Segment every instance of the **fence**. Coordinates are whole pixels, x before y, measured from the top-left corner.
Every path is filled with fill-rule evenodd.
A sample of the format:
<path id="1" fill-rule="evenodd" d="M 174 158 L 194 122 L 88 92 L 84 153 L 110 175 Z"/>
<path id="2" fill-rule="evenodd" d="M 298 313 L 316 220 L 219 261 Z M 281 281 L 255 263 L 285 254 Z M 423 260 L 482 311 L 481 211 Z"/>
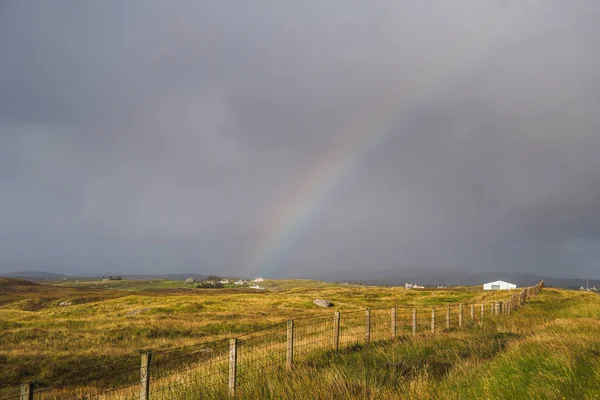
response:
<path id="1" fill-rule="evenodd" d="M 91 379 L 67 382 L 59 385 L 22 384 L 18 393 L 1 400 L 66 399 L 91 400 L 128 399 L 153 400 L 189 397 L 212 398 L 225 398 L 243 394 L 244 386 L 264 378 L 267 372 L 291 370 L 296 363 L 308 360 L 319 351 L 335 351 L 355 345 L 421 335 L 428 335 L 460 329 L 465 326 L 481 323 L 485 318 L 493 318 L 501 314 L 509 314 L 524 304 L 526 300 L 538 294 L 543 286 L 541 282 L 513 295 L 505 301 L 473 304 L 458 304 L 430 307 L 398 307 L 341 313 L 337 311 L 329 318 L 313 317 L 288 321 L 230 339 L 219 340 L 161 352 L 143 354 L 140 358 L 130 358 L 118 364 L 122 367 Z M 106 383 L 112 376 L 117 383 L 107 388 Z"/>

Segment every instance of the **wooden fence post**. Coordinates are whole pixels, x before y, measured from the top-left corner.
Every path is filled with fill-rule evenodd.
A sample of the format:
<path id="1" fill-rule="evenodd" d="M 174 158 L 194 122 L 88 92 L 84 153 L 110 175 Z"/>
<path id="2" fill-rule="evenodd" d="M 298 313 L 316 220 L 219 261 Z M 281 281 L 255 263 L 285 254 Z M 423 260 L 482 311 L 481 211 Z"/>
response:
<path id="1" fill-rule="evenodd" d="M 461 302 L 459 305 L 459 318 L 458 323 L 459 327 L 462 327 L 463 313 L 463 305 Z"/>
<path id="2" fill-rule="evenodd" d="M 498 301 L 497 303 L 496 301 L 496 315 L 498 315 L 502 314 L 502 302 Z"/>
<path id="3" fill-rule="evenodd" d="M 34 398 L 34 388 L 33 383 L 23 383 L 25 384 L 21 384 L 20 396 L 20 400 L 33 400 Z"/>
<path id="4" fill-rule="evenodd" d="M 450 306 L 447 306 L 446 311 L 446 329 L 449 330 L 450 328 Z"/>
<path id="5" fill-rule="evenodd" d="M 412 313 L 412 324 L 413 336 L 416 336 L 417 330 L 417 312 L 416 308 L 413 308 Z"/>
<path id="6" fill-rule="evenodd" d="M 481 305 L 481 318 L 483 321 L 484 317 L 484 310 L 485 306 L 483 302 Z"/>
<path id="7" fill-rule="evenodd" d="M 471 304 L 470 309 L 470 313 L 471 321 L 474 321 L 474 313 L 475 305 L 473 304 Z"/>
<path id="8" fill-rule="evenodd" d="M 495 313 L 495 302 L 492 302 L 491 305 L 491 314 L 494 315 Z"/>
<path id="9" fill-rule="evenodd" d="M 368 343 L 370 342 L 370 332 L 371 328 L 370 317 L 370 310 L 368 309 L 366 309 L 365 318 L 365 342 Z"/>
<path id="10" fill-rule="evenodd" d="M 435 333 L 435 308 L 432 308 L 431 323 L 431 332 L 434 333 Z"/>
<path id="11" fill-rule="evenodd" d="M 140 381 L 140 400 L 149 400 L 150 378 L 150 366 L 152 353 L 148 353 L 146 354 L 142 354 L 141 358 Z"/>
<path id="12" fill-rule="evenodd" d="M 396 324 L 396 308 L 394 307 L 395 308 L 391 308 L 391 338 L 394 339 L 396 338 L 396 331 L 397 333 Z"/>
<path id="13" fill-rule="evenodd" d="M 287 338 L 286 361 L 286 367 L 288 370 L 292 370 L 293 360 L 294 335 L 294 320 L 287 320 Z"/>
<path id="14" fill-rule="evenodd" d="M 228 383 L 229 393 L 231 397 L 235 397 L 237 378 L 237 340 L 237 338 L 230 339 L 229 360 L 229 372 Z"/>
<path id="15" fill-rule="evenodd" d="M 333 337 L 333 347 L 335 351 L 338 351 L 339 349 L 340 326 L 340 313 L 341 312 L 338 311 L 334 312 L 334 316 Z"/>

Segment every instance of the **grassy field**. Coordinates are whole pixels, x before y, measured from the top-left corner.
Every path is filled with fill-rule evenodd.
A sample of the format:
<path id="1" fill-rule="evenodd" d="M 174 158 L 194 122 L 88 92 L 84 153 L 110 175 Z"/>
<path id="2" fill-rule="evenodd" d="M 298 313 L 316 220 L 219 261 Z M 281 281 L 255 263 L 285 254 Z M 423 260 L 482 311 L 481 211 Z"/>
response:
<path id="1" fill-rule="evenodd" d="M 600 297 L 595 293 L 545 289 L 516 312 L 471 322 L 465 307 L 465 325 L 459 330 L 453 318 L 451 330 L 444 330 L 444 304 L 485 303 L 508 298 L 508 292 L 488 292 L 466 287 L 441 290 L 406 290 L 402 288 L 341 285 L 310 281 L 266 281 L 264 291 L 240 288 L 196 289 L 193 284 L 171 281 L 62 282 L 50 285 L 0 278 L 0 397 L 15 394 L 17 383 L 36 380 L 41 388 L 82 381 L 78 386 L 89 385 L 88 378 L 108 375 L 92 383 L 101 390 L 134 382 L 129 391 L 113 393 L 111 399 L 130 397 L 138 391 L 140 353 L 150 350 L 188 364 L 168 363 L 155 367 L 155 388 L 171 387 L 176 389 L 154 398 L 196 398 L 212 382 L 214 398 L 226 398 L 226 359 L 216 367 L 214 380 L 203 378 L 211 370 L 188 371 L 190 349 L 185 347 L 214 340 L 234 337 L 292 319 L 298 320 L 299 346 L 302 350 L 302 334 L 309 338 L 312 321 L 320 317 L 331 317 L 334 310 L 340 310 L 343 316 L 356 315 L 356 333 L 363 338 L 365 308 L 372 308 L 374 327 L 379 317 L 383 332 L 374 333 L 372 344 L 359 343 L 346 345 L 338 352 L 324 350 L 310 351 L 298 358 L 292 372 L 279 368 L 242 371 L 237 397 L 243 399 L 356 399 L 468 399 L 472 398 L 595 399 L 600 397 Z M 379 340 L 389 338 L 389 307 L 419 306 L 420 333 L 415 338 L 406 330 L 395 340 Z M 285 331 L 271 329 L 256 333 L 258 341 L 246 335 L 244 345 L 262 346 L 265 331 L 278 337 L 269 351 L 285 352 Z M 430 310 L 434 306 L 439 310 L 438 333 L 429 334 Z M 317 298 L 331 300 L 335 307 L 323 310 L 312 303 Z M 226 357 L 227 340 L 215 344 L 213 356 L 220 351 Z M 182 385 L 200 372 L 204 373 L 201 384 Z M 251 357 L 263 357 L 263 352 L 240 354 L 241 365 Z M 59 390 L 47 398 L 61 398 L 72 392 Z M 131 367 L 132 373 L 113 373 Z"/>
<path id="2" fill-rule="evenodd" d="M 509 315 L 503 315 L 481 324 L 437 335 L 429 335 L 366 346 L 358 346 L 339 352 L 323 352 L 299 364 L 293 372 L 278 371 L 279 377 L 267 376 L 246 382 L 240 390 L 243 394 L 242 398 L 281 399 L 353 399 L 357 398 L 382 399 L 594 399 L 600 398 L 600 297 L 594 293 L 544 289 L 539 296 L 530 300 L 526 306 Z"/>
<path id="3" fill-rule="evenodd" d="M 159 281 L 60 282 L 52 286 L 0 278 L 0 381 L 3 386 L 17 385 L 21 382 L 35 380 L 50 385 L 56 385 L 102 373 L 126 364 L 139 365 L 139 353 L 149 350 L 157 351 L 191 345 L 208 340 L 232 337 L 290 319 L 314 316 L 331 316 L 333 311 L 314 306 L 313 300 L 319 298 L 332 301 L 336 310 L 349 311 L 405 305 L 423 306 L 488 301 L 507 297 L 507 293 L 485 292 L 472 288 L 460 288 L 441 290 L 407 290 L 401 288 L 342 285 L 310 281 L 264 281 L 265 291 L 237 288 L 213 289 L 195 289 L 193 284 L 183 282 Z M 97 384 L 115 384 L 114 379 Z"/>

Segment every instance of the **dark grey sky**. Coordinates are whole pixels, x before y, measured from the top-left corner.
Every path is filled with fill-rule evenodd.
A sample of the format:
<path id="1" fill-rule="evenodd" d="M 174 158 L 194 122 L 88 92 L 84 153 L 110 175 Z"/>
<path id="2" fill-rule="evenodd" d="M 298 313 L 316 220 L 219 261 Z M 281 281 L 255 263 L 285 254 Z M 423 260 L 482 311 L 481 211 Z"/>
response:
<path id="1" fill-rule="evenodd" d="M 475 271 L 514 270 L 563 276 L 600 277 L 600 30 L 600 1 L 364 1 L 238 2 L 162 1 L 36 2 L 16 1 L 0 2 L 0 272 L 34 269 L 67 273 L 101 271 L 144 272 L 206 272 L 228 274 L 302 275 L 321 271 L 420 268 L 458 268 Z"/>

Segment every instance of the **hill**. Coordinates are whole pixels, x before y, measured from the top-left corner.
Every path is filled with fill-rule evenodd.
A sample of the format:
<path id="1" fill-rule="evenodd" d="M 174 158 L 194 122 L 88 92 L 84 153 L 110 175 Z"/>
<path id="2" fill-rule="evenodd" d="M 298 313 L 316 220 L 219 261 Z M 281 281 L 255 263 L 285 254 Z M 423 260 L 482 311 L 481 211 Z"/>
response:
<path id="1" fill-rule="evenodd" d="M 18 278 L 22 278 L 40 280 L 58 280 L 62 279 L 68 275 L 54 273 L 50 272 L 40 271 L 34 271 L 28 270 L 26 271 L 21 271 L 6 273 L 1 274 L 7 277 Z"/>
<path id="2" fill-rule="evenodd" d="M 38 284 L 24 279 L 8 278 L 4 277 L 0 277 L 0 286 L 5 286 L 3 287 L 10 286 L 38 286 Z"/>

